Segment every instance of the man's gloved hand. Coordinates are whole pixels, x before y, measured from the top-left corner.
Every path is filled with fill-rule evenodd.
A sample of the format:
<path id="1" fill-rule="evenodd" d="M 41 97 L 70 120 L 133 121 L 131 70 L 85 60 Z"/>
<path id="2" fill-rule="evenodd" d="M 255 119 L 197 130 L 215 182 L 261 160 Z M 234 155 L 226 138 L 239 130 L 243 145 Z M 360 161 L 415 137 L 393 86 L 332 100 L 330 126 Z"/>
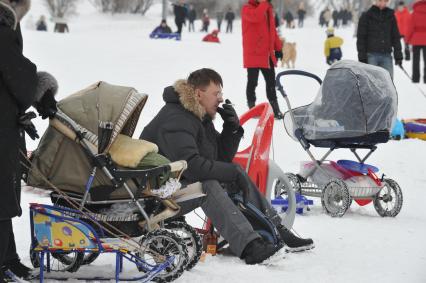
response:
<path id="1" fill-rule="evenodd" d="M 37 110 L 37 111 L 42 118 L 43 119 L 49 118 L 53 118 L 57 111 L 57 105 L 56 107 L 57 102 L 51 90 L 50 89 L 46 91 L 46 92 L 42 97 L 40 101 L 36 102 L 34 106 Z"/>
<path id="2" fill-rule="evenodd" d="M 408 61 L 412 60 L 411 59 L 411 55 L 410 46 L 408 45 L 406 45 L 404 51 L 405 60 Z"/>
<path id="3" fill-rule="evenodd" d="M 19 124 L 21 128 L 23 128 L 28 135 L 29 135 L 32 140 L 38 139 L 40 137 L 39 136 L 35 127 L 31 120 L 37 117 L 37 115 L 33 112 L 27 112 L 19 117 L 18 120 L 18 124 Z"/>
<path id="4" fill-rule="evenodd" d="M 240 126 L 239 118 L 235 110 L 230 101 L 231 100 L 226 99 L 224 104 L 222 104 L 222 108 L 220 107 L 219 106 L 217 110 L 220 115 L 222 118 L 225 124 L 233 130 L 237 130 Z"/>
<path id="5" fill-rule="evenodd" d="M 358 53 L 358 58 L 359 62 L 364 63 L 368 64 L 366 63 L 368 63 L 367 55 L 362 53 L 360 53 L 359 55 Z"/>
<path id="6" fill-rule="evenodd" d="M 402 59 L 395 59 L 395 65 L 396 65 L 402 68 Z"/>
<path id="7" fill-rule="evenodd" d="M 331 65 L 333 63 L 329 58 L 328 56 L 326 59 L 326 63 L 329 65 Z"/>
<path id="8" fill-rule="evenodd" d="M 245 171 L 238 165 L 236 165 L 237 171 L 238 171 L 236 180 L 235 182 L 238 188 L 240 193 L 242 193 L 244 203 L 247 204 L 249 195 L 249 191 L 250 181 L 249 177 Z"/>
<path id="9" fill-rule="evenodd" d="M 280 51 L 275 51 L 275 56 L 277 60 L 279 60 L 283 58 L 283 52 L 279 50 Z"/>

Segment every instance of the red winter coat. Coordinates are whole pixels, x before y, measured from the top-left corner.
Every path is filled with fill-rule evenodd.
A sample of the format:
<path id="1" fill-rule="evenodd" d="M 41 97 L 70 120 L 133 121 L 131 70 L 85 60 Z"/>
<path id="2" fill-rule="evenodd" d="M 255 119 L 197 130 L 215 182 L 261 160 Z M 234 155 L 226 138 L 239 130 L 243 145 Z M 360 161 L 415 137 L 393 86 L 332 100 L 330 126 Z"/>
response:
<path id="1" fill-rule="evenodd" d="M 395 15 L 397 21 L 397 25 L 399 30 L 400 35 L 404 37 L 406 35 L 406 31 L 408 26 L 408 24 L 410 17 L 410 13 L 407 8 L 408 7 L 404 7 L 404 8 L 402 11 L 396 10 Z"/>
<path id="2" fill-rule="evenodd" d="M 207 42 L 220 43 L 220 41 L 218 37 L 218 31 L 216 30 L 215 29 L 212 33 L 208 34 L 204 37 L 202 41 Z"/>
<path id="3" fill-rule="evenodd" d="M 417 46 L 426 46 L 426 0 L 422 0 L 415 3 L 413 7 L 413 12 L 411 15 L 409 23 L 406 32 L 406 39 L 409 44 Z"/>
<path id="4" fill-rule="evenodd" d="M 267 2 L 256 3 L 256 0 L 249 0 L 249 2 L 243 6 L 241 13 L 242 23 L 243 46 L 244 68 L 270 68 L 269 59 L 270 57 L 276 67 L 276 61 L 275 52 L 282 49 L 282 43 L 277 34 L 275 27 L 275 19 L 271 5 Z"/>

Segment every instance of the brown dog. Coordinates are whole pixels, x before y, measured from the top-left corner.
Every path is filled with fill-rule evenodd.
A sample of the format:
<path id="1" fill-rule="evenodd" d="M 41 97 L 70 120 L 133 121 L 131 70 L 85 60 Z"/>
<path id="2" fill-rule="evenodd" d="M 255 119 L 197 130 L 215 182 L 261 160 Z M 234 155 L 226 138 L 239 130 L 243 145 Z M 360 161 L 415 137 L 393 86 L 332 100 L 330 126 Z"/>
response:
<path id="1" fill-rule="evenodd" d="M 283 47 L 282 50 L 283 54 L 283 58 L 281 60 L 281 67 L 287 66 L 287 68 L 290 68 L 290 62 L 292 66 L 291 68 L 295 68 L 295 64 L 297 56 L 296 43 L 286 42 L 285 39 L 282 39 L 283 43 Z"/>

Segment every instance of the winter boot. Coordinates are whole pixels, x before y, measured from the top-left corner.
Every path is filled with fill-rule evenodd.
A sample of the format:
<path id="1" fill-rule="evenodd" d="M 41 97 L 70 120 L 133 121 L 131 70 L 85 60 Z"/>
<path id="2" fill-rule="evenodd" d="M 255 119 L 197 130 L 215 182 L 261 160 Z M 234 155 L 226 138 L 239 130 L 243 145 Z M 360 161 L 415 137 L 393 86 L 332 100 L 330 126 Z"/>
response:
<path id="1" fill-rule="evenodd" d="M 255 101 L 248 101 L 248 106 L 250 110 L 252 108 L 255 107 Z"/>
<path id="2" fill-rule="evenodd" d="M 245 259 L 246 264 L 247 264 L 251 265 L 260 263 L 267 259 L 273 255 L 277 252 L 277 248 L 269 242 L 265 242 L 262 238 L 258 238 L 248 243 L 248 244 L 244 250 L 242 255 L 241 258 Z"/>
<path id="3" fill-rule="evenodd" d="M 4 266 L 5 270 L 9 270 L 18 277 L 25 280 L 30 280 L 34 279 L 34 275 L 32 273 L 32 269 L 29 268 L 23 264 L 21 262 L 19 259 L 15 259 L 4 263 L 6 264 Z"/>
<path id="4" fill-rule="evenodd" d="M 307 250 L 313 249 L 315 247 L 312 239 L 309 238 L 307 239 L 300 238 L 295 235 L 283 225 L 278 225 L 277 228 L 281 238 L 284 242 L 286 244 L 286 248 L 285 248 L 287 252 L 301 252 Z"/>
<path id="5" fill-rule="evenodd" d="M 283 115 L 281 111 L 280 110 L 279 105 L 277 100 L 273 100 L 275 101 L 270 101 L 270 103 L 272 107 L 274 114 L 275 119 L 279 119 L 277 120 L 283 119 Z"/>

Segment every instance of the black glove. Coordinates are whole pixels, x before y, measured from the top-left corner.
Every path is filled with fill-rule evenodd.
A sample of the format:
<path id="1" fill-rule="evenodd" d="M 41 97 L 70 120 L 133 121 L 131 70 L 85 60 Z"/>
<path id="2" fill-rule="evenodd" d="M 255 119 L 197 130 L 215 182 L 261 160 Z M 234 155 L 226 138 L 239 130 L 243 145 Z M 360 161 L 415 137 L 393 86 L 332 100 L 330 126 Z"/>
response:
<path id="1" fill-rule="evenodd" d="M 402 59 L 395 59 L 395 65 L 396 65 L 402 68 Z"/>
<path id="2" fill-rule="evenodd" d="M 333 63 L 329 58 L 328 56 L 326 59 L 326 63 L 329 65 L 331 65 Z"/>
<path id="3" fill-rule="evenodd" d="M 56 107 L 57 102 L 54 97 L 54 95 L 50 89 L 46 91 L 46 93 L 42 96 L 41 100 L 35 103 L 35 107 L 42 118 L 43 119 L 49 118 L 53 118 L 57 111 L 57 105 Z"/>
<path id="4" fill-rule="evenodd" d="M 407 45 L 406 44 L 404 51 L 405 60 L 408 61 L 412 60 L 411 59 L 411 56 L 410 47 Z"/>
<path id="5" fill-rule="evenodd" d="M 237 114 L 230 101 L 231 100 L 226 99 L 225 104 L 221 104 L 223 108 L 220 107 L 219 106 L 217 110 L 224 122 L 224 126 L 230 127 L 233 131 L 237 130 L 240 126 L 239 118 Z"/>
<path id="6" fill-rule="evenodd" d="M 364 63 L 368 64 L 366 63 L 368 63 L 367 56 L 366 54 L 360 53 L 362 54 L 358 54 L 358 58 L 359 62 Z"/>
<path id="7" fill-rule="evenodd" d="M 247 204 L 248 200 L 250 183 L 251 182 L 247 173 L 238 165 L 236 165 L 237 171 L 238 171 L 236 180 L 235 182 L 238 188 L 240 193 L 242 194 L 244 203 Z"/>
<path id="8" fill-rule="evenodd" d="M 31 120 L 37 117 L 37 115 L 33 112 L 27 112 L 19 117 L 18 119 L 18 123 L 22 129 L 24 129 L 27 134 L 29 135 L 32 140 L 38 139 L 40 137 L 39 136 L 35 127 Z"/>
<path id="9" fill-rule="evenodd" d="M 281 51 L 275 51 L 275 56 L 277 60 L 279 60 L 283 58 L 283 52 Z"/>

